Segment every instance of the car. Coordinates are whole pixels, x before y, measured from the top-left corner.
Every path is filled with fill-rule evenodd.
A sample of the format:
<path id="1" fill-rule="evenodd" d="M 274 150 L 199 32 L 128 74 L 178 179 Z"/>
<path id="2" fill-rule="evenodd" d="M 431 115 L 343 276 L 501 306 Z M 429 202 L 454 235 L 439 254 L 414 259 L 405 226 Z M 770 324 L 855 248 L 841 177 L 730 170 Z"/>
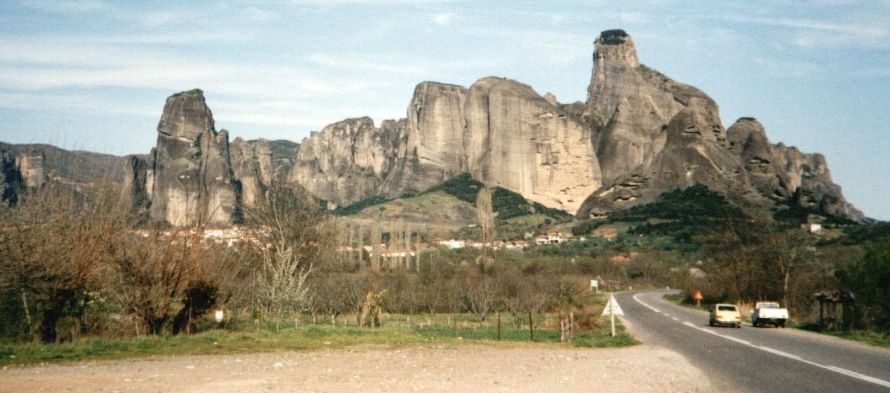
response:
<path id="1" fill-rule="evenodd" d="M 788 310 L 779 306 L 779 302 L 765 301 L 760 301 L 755 303 L 754 309 L 751 316 L 752 324 L 755 328 L 769 324 L 784 328 L 788 317 Z"/>
<path id="2" fill-rule="evenodd" d="M 737 306 L 730 304 L 725 304 L 722 303 L 716 304 L 711 308 L 709 315 L 709 326 L 729 326 L 737 328 L 741 328 L 741 317 Z"/>

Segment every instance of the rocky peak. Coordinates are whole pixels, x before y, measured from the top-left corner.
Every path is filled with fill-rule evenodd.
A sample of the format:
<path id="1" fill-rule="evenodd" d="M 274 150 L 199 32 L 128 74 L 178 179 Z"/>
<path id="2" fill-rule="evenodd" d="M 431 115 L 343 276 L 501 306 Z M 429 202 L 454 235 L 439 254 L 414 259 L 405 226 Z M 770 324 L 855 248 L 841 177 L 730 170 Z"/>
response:
<path id="1" fill-rule="evenodd" d="M 24 152 L 18 156 L 18 163 L 19 169 L 23 176 L 26 184 L 29 188 L 40 188 L 47 180 L 47 172 L 45 166 L 45 156 L 43 152 L 35 151 L 37 152 Z"/>
<path id="2" fill-rule="evenodd" d="M 609 180 L 635 171 L 640 167 L 648 166 L 664 146 L 668 122 L 684 108 L 693 108 L 713 125 L 710 130 L 703 130 L 702 136 L 714 139 L 721 143 L 725 142 L 724 130 L 720 125 L 717 104 L 698 89 L 675 81 L 660 73 L 639 63 L 631 37 L 622 30 L 607 30 L 602 33 L 595 43 L 593 72 L 588 90 L 587 109 L 581 117 L 588 119 L 593 130 L 598 156 L 604 179 Z"/>
<path id="3" fill-rule="evenodd" d="M 731 126 L 727 132 L 728 141 L 730 150 L 739 157 L 749 176 L 752 185 L 762 196 L 779 201 L 785 200 L 791 196 L 793 191 L 789 186 L 788 175 L 774 155 L 772 147 L 767 137 L 764 127 L 753 117 L 744 117 L 739 119 Z"/>
<path id="4" fill-rule="evenodd" d="M 618 29 L 604 30 L 594 42 L 594 62 L 597 64 L 620 66 L 634 68 L 639 65 L 636 50 L 632 38 L 624 30 Z"/>
<path id="5" fill-rule="evenodd" d="M 198 224 L 229 225 L 234 220 L 239 208 L 238 197 L 229 156 L 228 132 L 224 130 L 217 132 L 214 127 L 214 121 L 201 90 L 196 89 L 171 95 L 167 100 L 159 123 L 157 144 L 149 165 L 151 176 L 132 175 L 133 179 L 152 179 L 153 185 L 142 189 L 151 189 L 150 204 L 151 221 L 164 222 L 178 226 L 189 226 Z"/>
<path id="6" fill-rule="evenodd" d="M 410 148 L 416 151 L 417 159 L 430 179 L 444 180 L 466 171 L 466 156 L 464 138 L 465 119 L 464 110 L 468 90 L 461 86 L 432 82 L 421 82 L 416 87 L 407 112 L 409 139 Z"/>
<path id="7" fill-rule="evenodd" d="M 166 103 L 158 127 L 159 134 L 194 141 L 202 133 L 208 130 L 214 130 L 214 123 L 211 111 L 207 106 L 202 90 L 194 89 L 175 94 L 167 98 Z"/>

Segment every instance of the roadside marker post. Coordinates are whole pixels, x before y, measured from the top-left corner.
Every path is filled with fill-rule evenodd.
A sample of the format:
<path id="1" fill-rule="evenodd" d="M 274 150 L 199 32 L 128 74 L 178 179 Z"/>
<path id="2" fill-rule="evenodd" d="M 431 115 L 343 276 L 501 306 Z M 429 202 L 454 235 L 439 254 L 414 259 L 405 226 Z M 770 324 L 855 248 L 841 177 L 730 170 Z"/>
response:
<path id="1" fill-rule="evenodd" d="M 603 318 L 608 315 L 610 318 L 611 330 L 611 334 L 613 337 L 616 335 L 615 324 L 615 317 L 616 315 L 620 316 L 624 315 L 623 311 L 620 306 L 615 299 L 612 292 L 609 292 L 609 299 L 607 304 L 602 313 Z"/>
<path id="2" fill-rule="evenodd" d="M 609 292 L 609 317 L 612 321 L 612 337 L 615 337 L 615 311 L 613 310 L 615 297 L 612 297 L 612 292 Z"/>

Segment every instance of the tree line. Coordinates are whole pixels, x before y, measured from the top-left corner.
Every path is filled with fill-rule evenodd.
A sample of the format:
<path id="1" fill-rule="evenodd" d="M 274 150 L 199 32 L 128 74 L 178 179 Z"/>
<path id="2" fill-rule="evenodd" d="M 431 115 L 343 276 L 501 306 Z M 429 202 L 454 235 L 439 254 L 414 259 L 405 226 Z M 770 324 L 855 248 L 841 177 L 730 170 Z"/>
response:
<path id="1" fill-rule="evenodd" d="M 273 186 L 256 208 L 246 211 L 243 239 L 233 245 L 209 241 L 202 224 L 191 228 L 145 226 L 131 211 L 128 200 L 116 185 L 103 185 L 82 196 L 49 186 L 24 198 L 15 208 L 0 208 L 0 340 L 55 342 L 71 340 L 79 336 L 121 336 L 194 333 L 209 320 L 209 312 L 225 310 L 224 327 L 235 329 L 260 326 L 275 328 L 308 322 L 373 326 L 382 312 L 405 314 L 472 314 L 481 324 L 499 311 L 527 315 L 581 308 L 591 272 L 608 268 L 564 259 L 552 263 L 494 257 L 491 251 L 437 252 L 419 257 L 413 268 L 373 266 L 360 256 L 358 261 L 339 252 L 340 229 L 333 217 L 300 187 Z M 490 207 L 484 204 L 480 212 L 490 222 Z"/>

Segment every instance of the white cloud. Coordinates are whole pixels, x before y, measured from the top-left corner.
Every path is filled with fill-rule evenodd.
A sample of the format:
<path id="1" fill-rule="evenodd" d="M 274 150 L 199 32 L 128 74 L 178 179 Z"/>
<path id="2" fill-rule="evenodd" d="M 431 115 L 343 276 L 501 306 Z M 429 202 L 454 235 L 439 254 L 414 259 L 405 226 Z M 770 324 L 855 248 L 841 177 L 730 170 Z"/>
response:
<path id="1" fill-rule="evenodd" d="M 733 16 L 728 18 L 733 21 L 788 28 L 794 30 L 791 40 L 795 45 L 806 47 L 835 46 L 868 47 L 887 47 L 890 43 L 890 32 L 886 23 L 879 23 L 869 20 L 861 20 L 854 22 L 841 23 L 823 20 L 807 19 L 750 17 Z"/>
<path id="2" fill-rule="evenodd" d="M 104 113 L 129 115 L 147 117 L 156 117 L 160 115 L 158 106 L 147 106 L 132 102 L 118 102 L 113 105 L 108 105 L 108 97 L 94 94 L 78 93 L 74 94 L 19 92 L 0 91 L 0 107 L 4 108 L 47 111 L 48 110 L 78 113 L 100 111 Z"/>
<path id="3" fill-rule="evenodd" d="M 277 20 L 281 17 L 277 13 L 267 10 L 254 7 L 249 7 L 244 10 L 245 15 L 251 20 L 256 21 L 265 22 Z"/>
<path id="4" fill-rule="evenodd" d="M 18 2 L 21 6 L 46 12 L 65 14 L 74 13 L 92 12 L 97 10 L 106 9 L 109 7 L 106 2 L 98 0 L 80 0 L 76 1 L 66 0 L 29 0 Z"/>
<path id="5" fill-rule="evenodd" d="M 162 11 L 148 12 L 140 15 L 139 18 L 140 23 L 146 26 L 154 27 L 180 23 L 186 23 L 198 17 L 197 14 L 190 11 L 180 10 L 166 10 Z"/>
<path id="6" fill-rule="evenodd" d="M 308 60 L 316 64 L 341 70 L 357 70 L 375 72 L 407 74 L 417 75 L 423 73 L 427 70 L 416 61 L 384 61 L 377 57 L 354 55 L 315 54 L 308 56 Z"/>
<path id="7" fill-rule="evenodd" d="M 457 16 L 453 13 L 438 13 L 433 15 L 432 19 L 434 24 L 445 27 L 452 25 L 455 20 Z"/>
<path id="8" fill-rule="evenodd" d="M 424 5 L 431 4 L 452 3 L 462 1 L 460 0 L 291 0 L 290 3 L 297 5 L 316 5 L 320 6 L 341 5 L 378 5 L 382 6 L 397 5 Z"/>

